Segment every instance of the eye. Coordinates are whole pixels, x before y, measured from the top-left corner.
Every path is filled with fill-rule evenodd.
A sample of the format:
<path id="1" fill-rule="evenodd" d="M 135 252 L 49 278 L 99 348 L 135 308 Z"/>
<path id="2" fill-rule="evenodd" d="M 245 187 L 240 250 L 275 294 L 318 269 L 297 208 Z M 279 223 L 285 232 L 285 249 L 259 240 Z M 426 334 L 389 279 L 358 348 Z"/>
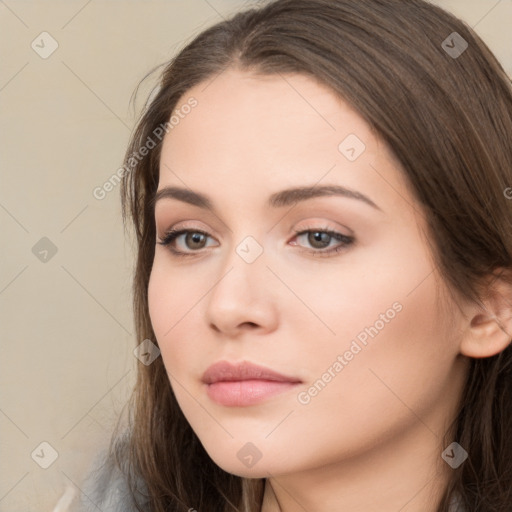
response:
<path id="1" fill-rule="evenodd" d="M 188 256 L 200 249 L 204 248 L 204 242 L 209 235 L 207 232 L 197 229 L 178 229 L 180 230 L 171 229 L 165 233 L 165 237 L 161 241 L 157 242 L 161 245 L 167 246 L 172 253 L 178 256 Z M 185 234 L 185 245 L 192 250 L 192 253 L 180 250 L 176 249 L 173 244 L 177 239 Z"/>
<path id="2" fill-rule="evenodd" d="M 306 250 L 316 256 L 317 255 L 321 256 L 339 252 L 354 243 L 354 238 L 329 229 L 330 228 L 312 228 L 295 232 L 297 236 L 294 238 L 305 238 L 306 242 L 316 250 Z M 338 242 L 338 244 L 327 250 L 322 250 L 329 246 L 332 241 Z M 293 245 L 297 245 L 295 242 Z"/>
<path id="3" fill-rule="evenodd" d="M 311 228 L 305 230 L 295 231 L 295 239 L 301 238 L 307 235 L 306 240 L 314 249 L 305 251 L 320 256 L 339 252 L 354 243 L 354 238 L 326 228 Z M 157 242 L 161 245 L 168 247 L 172 254 L 179 256 L 193 256 L 206 247 L 205 242 L 210 236 L 207 232 L 197 229 L 169 229 L 162 240 Z M 184 235 L 183 240 L 188 251 L 176 249 L 175 242 Z M 328 250 L 324 250 L 333 240 L 339 243 Z M 291 245 L 298 245 L 295 241 Z"/>

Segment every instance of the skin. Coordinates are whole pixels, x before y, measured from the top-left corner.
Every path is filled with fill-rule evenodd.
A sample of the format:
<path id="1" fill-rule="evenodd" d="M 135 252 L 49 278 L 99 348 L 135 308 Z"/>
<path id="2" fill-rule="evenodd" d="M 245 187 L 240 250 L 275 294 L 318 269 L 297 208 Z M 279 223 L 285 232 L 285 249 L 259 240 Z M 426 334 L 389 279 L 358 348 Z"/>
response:
<path id="1" fill-rule="evenodd" d="M 460 309 L 450 302 L 443 282 L 433 264 L 423 213 L 407 186 L 400 165 L 356 111 L 312 78 L 299 75 L 265 76 L 229 69 L 208 84 L 199 84 L 184 95 L 177 106 L 194 96 L 199 104 L 166 135 L 162 148 L 158 189 L 176 185 L 209 195 L 216 212 L 169 198 L 158 200 L 154 211 L 157 231 L 154 263 L 148 289 L 150 317 L 168 375 L 180 407 L 211 458 L 227 472 L 251 478 L 267 478 L 262 511 L 330 511 L 433 512 L 452 469 L 441 457 L 444 436 L 457 411 L 470 356 L 484 357 L 503 348 L 502 338 L 482 313 L 466 305 Z M 234 362 L 248 360 L 302 380 L 301 386 L 249 407 L 226 407 L 209 400 L 200 377 L 212 363 L 225 359 Z M 298 401 L 298 393 L 309 390 L 364 329 L 371 326 L 397 302 L 402 308 L 349 362 L 306 405 Z M 265 205 L 270 194 L 293 186 L 339 184 L 364 194 L 378 205 L 379 210 L 357 199 L 338 196 L 319 197 L 276 209 Z M 326 249 L 294 231 L 327 229 L 355 237 L 355 243 L 323 257 L 317 253 L 340 246 L 336 239 L 327 237 Z M 210 235 L 198 244 L 180 235 L 173 246 L 193 256 L 178 257 L 159 243 L 171 227 L 205 230 Z M 349 161 L 337 147 L 350 134 L 355 134 L 367 147 L 355 161 Z M 264 251 L 253 263 L 246 263 L 235 250 L 246 236 L 252 236 Z M 249 468 L 236 455 L 248 441 L 257 447 L 262 458 Z M 493 343 L 483 343 L 484 333 Z"/>

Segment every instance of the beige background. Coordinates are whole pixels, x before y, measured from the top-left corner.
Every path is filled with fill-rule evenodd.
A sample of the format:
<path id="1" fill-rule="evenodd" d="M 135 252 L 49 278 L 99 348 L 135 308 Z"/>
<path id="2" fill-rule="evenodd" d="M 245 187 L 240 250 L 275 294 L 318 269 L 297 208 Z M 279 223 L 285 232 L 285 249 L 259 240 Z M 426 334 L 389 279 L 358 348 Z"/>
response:
<path id="1" fill-rule="evenodd" d="M 94 453 L 107 442 L 114 418 L 118 415 L 134 381 L 137 361 L 131 352 L 136 344 L 131 313 L 131 240 L 125 240 L 121 221 L 118 186 L 102 200 L 94 199 L 92 189 L 102 185 L 121 165 L 123 153 L 134 121 L 134 113 L 129 107 L 130 96 L 139 80 L 155 66 L 163 62 L 202 29 L 252 2 L 219 0 L 127 1 L 98 0 L 70 1 L 0 1 L 1 67 L 0 73 L 1 155 L 0 219 L 4 241 L 0 277 L 1 344 L 0 365 L 0 512 L 52 511 L 68 485 L 75 491 Z M 512 0 L 438 0 L 439 4 L 466 20 L 483 37 L 512 77 Z M 50 40 L 45 38 L 44 49 L 38 37 L 45 30 L 58 42 L 58 49 L 45 60 L 31 48 L 32 40 L 40 44 L 39 52 L 50 48 Z M 44 262 L 34 255 L 33 246 L 44 252 L 43 236 L 48 238 L 58 251 Z M 48 442 L 59 455 L 47 470 L 42 468 L 30 457 L 42 463 L 50 461 L 51 449 L 39 443 Z M 155 83 L 150 79 L 142 88 L 141 101 Z M 439 42 L 449 35 L 439 34 Z"/>

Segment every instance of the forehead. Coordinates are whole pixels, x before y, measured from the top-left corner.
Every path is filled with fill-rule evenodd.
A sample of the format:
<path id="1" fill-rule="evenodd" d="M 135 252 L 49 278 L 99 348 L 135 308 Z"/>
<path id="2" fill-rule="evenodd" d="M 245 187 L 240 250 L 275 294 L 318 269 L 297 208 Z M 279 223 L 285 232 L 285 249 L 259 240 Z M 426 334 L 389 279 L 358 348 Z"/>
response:
<path id="1" fill-rule="evenodd" d="M 314 145 L 321 145 L 331 155 L 336 155 L 343 135 L 356 134 L 367 146 L 372 144 L 375 138 L 367 124 L 351 107 L 336 96 L 330 89 L 305 75 L 260 75 L 229 69 L 212 79 L 197 85 L 185 93 L 176 106 L 176 111 L 191 98 L 195 98 L 197 105 L 189 114 L 180 116 L 180 121 L 168 134 L 165 146 L 169 145 L 173 152 L 184 152 L 192 146 L 204 149 L 216 156 L 223 150 L 228 150 L 232 157 L 241 153 L 250 156 L 255 153 L 262 157 L 269 153 L 291 156 L 307 156 Z"/>
<path id="2" fill-rule="evenodd" d="M 258 75 L 231 69 L 188 90 L 177 103 L 175 113 L 193 97 L 198 104 L 181 117 L 165 137 L 161 154 L 159 188 L 170 185 L 187 186 L 205 192 L 230 195 L 236 189 L 242 206 L 247 198 L 258 195 L 260 188 L 265 199 L 274 191 L 296 185 L 312 185 L 323 180 L 358 189 L 370 196 L 383 195 L 375 190 L 376 180 L 381 187 L 383 179 L 375 173 L 375 167 L 394 175 L 388 177 L 399 188 L 401 179 L 392 155 L 359 114 L 331 90 L 311 77 L 299 74 L 273 75 Z"/>

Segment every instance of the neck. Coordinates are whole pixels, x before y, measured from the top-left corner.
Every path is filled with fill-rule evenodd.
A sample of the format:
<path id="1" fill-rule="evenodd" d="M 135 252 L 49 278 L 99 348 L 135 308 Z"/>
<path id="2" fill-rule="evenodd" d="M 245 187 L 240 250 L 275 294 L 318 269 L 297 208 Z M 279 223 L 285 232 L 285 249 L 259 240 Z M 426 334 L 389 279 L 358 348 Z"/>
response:
<path id="1" fill-rule="evenodd" d="M 417 427 L 375 447 L 360 455 L 351 457 L 336 463 L 297 473 L 269 477 L 266 481 L 262 508 L 262 512 L 323 512 L 327 510 L 339 510 L 345 512 L 366 512 L 371 509 L 381 512 L 436 512 L 443 493 L 453 470 L 441 457 L 441 453 L 444 449 L 442 439 L 420 422 Z"/>

